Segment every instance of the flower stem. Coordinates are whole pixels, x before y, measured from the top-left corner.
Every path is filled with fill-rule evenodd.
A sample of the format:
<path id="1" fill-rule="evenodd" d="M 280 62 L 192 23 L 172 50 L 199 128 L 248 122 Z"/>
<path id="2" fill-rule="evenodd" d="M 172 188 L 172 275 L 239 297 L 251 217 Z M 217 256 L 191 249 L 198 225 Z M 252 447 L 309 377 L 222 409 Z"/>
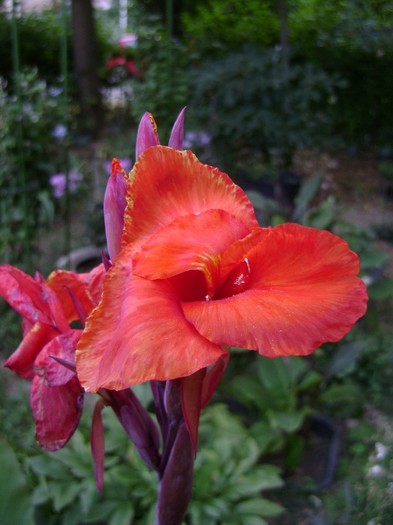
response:
<path id="1" fill-rule="evenodd" d="M 191 500 L 194 465 L 194 452 L 189 433 L 183 419 L 179 425 L 175 440 L 172 447 L 165 469 L 161 474 L 159 479 L 158 500 L 154 525 L 181 525 L 190 500 Z"/>

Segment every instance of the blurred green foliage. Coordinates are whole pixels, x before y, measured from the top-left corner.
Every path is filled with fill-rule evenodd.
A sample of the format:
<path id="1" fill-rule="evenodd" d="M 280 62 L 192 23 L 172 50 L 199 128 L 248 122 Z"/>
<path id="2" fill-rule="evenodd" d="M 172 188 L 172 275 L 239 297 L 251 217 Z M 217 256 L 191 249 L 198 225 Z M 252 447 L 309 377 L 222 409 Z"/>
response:
<path id="1" fill-rule="evenodd" d="M 56 162 L 61 158 L 62 152 L 52 134 L 56 125 L 64 123 L 61 100 L 61 88 L 50 88 L 45 81 L 39 78 L 36 71 L 32 70 L 20 75 L 20 88 L 21 98 L 17 98 L 4 80 L 0 80 L 0 153 L 2 160 L 0 167 L 0 193 L 1 197 L 0 212 L 0 249 L 2 253 L 2 262 L 10 262 L 20 260 L 26 245 L 34 246 L 38 226 L 52 222 L 54 215 L 54 206 L 50 199 L 49 176 L 56 168 Z"/>
<path id="2" fill-rule="evenodd" d="M 66 31 L 67 49 L 67 58 L 69 74 L 72 75 L 73 67 L 73 57 L 70 22 L 68 16 L 63 20 L 60 9 L 35 11 L 17 17 L 16 23 L 18 39 L 19 61 L 21 69 L 36 69 L 39 77 L 50 83 L 57 82 L 63 74 L 61 60 L 63 32 Z M 0 76 L 7 80 L 11 85 L 15 66 L 12 54 L 12 15 L 5 12 L 0 12 Z M 108 29 L 96 18 L 96 29 L 100 64 L 104 65 L 104 58 L 110 46 Z"/>
<path id="3" fill-rule="evenodd" d="M 39 12 L 28 14 L 18 18 L 17 23 L 19 50 L 19 61 L 22 68 L 36 68 L 40 77 L 52 81 L 58 78 L 61 74 L 60 60 L 62 32 L 61 19 L 53 10 Z M 11 52 L 12 46 L 12 20 L 11 16 L 2 11 L 0 14 L 0 76 L 11 81 L 14 70 L 13 57 Z M 72 58 L 70 41 L 70 34 L 68 30 L 68 40 L 69 60 Z"/>
<path id="4" fill-rule="evenodd" d="M 279 30 L 279 21 L 274 9 L 274 2 L 254 0 L 245 2 L 241 0 L 210 0 L 206 2 L 196 2 L 195 8 L 190 12 L 185 12 L 182 17 L 182 27 L 192 49 L 197 49 L 202 55 L 214 53 L 219 53 L 230 50 L 234 51 L 245 44 L 264 46 L 270 46 L 278 40 Z"/>
<path id="5" fill-rule="evenodd" d="M 28 484 L 25 478 L 24 473 L 11 446 L 2 438 L 0 440 L 0 459 L 2 467 L 0 471 L 0 515 L 7 519 L 7 523 L 12 524 L 22 523 L 26 525 L 34 525 L 33 515 L 34 511 L 31 501 Z"/>
<path id="6" fill-rule="evenodd" d="M 161 28 L 152 22 L 152 27 L 139 29 L 138 44 L 139 67 L 144 72 L 143 78 L 133 81 L 133 95 L 131 107 L 132 115 L 137 123 L 145 111 L 152 113 L 158 124 L 160 132 L 160 139 L 163 144 L 167 143 L 171 126 L 173 125 L 174 117 L 188 102 L 190 90 L 190 78 L 188 70 L 188 57 L 186 47 L 180 42 L 175 42 L 169 38 Z"/>
<path id="7" fill-rule="evenodd" d="M 393 38 L 392 34 L 393 12 L 391 6 L 382 0 L 367 2 L 359 0 L 336 0 L 332 2 L 324 2 L 320 0 L 286 0 L 285 4 L 287 13 L 286 25 L 289 38 L 289 48 L 292 52 L 292 68 L 300 67 L 303 75 L 307 76 L 307 70 L 312 64 L 317 71 L 323 71 L 330 86 L 331 79 L 341 79 L 340 89 L 327 99 L 313 99 L 320 113 L 329 113 L 331 120 L 319 122 L 331 139 L 340 140 L 343 146 L 356 148 L 389 146 L 392 142 L 393 116 L 390 93 L 393 82 Z M 203 77 L 205 70 L 204 60 L 220 57 L 228 66 L 233 62 L 231 74 L 221 79 L 224 84 L 218 87 L 221 97 L 225 96 L 225 82 L 229 82 L 229 94 L 237 80 L 242 80 L 246 95 L 241 99 L 242 106 L 248 106 L 249 113 L 259 114 L 263 111 L 269 111 L 271 102 L 268 98 L 256 100 L 249 97 L 249 85 L 256 86 L 262 69 L 248 69 L 248 61 L 255 62 L 255 58 L 245 53 L 241 61 L 238 50 L 244 46 L 257 48 L 263 62 L 263 54 L 272 48 L 280 49 L 280 23 L 275 2 L 249 2 L 246 9 L 236 1 L 209 0 L 208 2 L 198 2 L 194 10 L 183 14 L 183 27 L 193 55 L 200 53 Z M 294 105 L 294 113 L 303 110 L 304 120 L 313 121 L 312 107 L 307 106 L 307 101 L 315 95 L 315 85 L 304 82 L 302 86 L 305 103 L 305 107 Z M 225 107 L 225 101 L 222 108 L 218 103 L 217 110 L 209 105 L 211 116 L 218 121 L 226 118 L 219 114 Z M 294 121 L 295 141 L 302 143 L 303 127 Z M 285 97 L 279 117 L 285 119 Z M 206 90 L 207 94 L 209 81 L 205 78 Z M 276 147 L 282 147 L 281 141 L 276 141 Z M 222 66 L 218 61 L 218 75 Z M 260 83 L 267 82 L 266 78 L 261 78 Z M 282 94 L 278 85 L 278 94 Z"/>
<path id="8" fill-rule="evenodd" d="M 333 146 L 336 137 L 332 134 L 332 113 L 338 93 L 344 82 L 337 76 L 327 74 L 321 69 L 311 64 L 299 63 L 286 64 L 282 59 L 282 54 L 275 49 L 245 48 L 240 51 L 195 67 L 193 78 L 193 94 L 191 109 L 200 126 L 204 125 L 211 135 L 215 149 L 221 153 L 225 167 L 236 161 L 236 155 L 262 153 L 266 163 L 286 168 L 291 165 L 292 155 L 297 148 L 304 147 Z"/>
<path id="9" fill-rule="evenodd" d="M 35 525 L 79 525 L 83 523 L 117 525 L 148 525 L 153 523 L 157 481 L 155 473 L 147 469 L 111 412 L 105 414 L 105 447 L 106 451 L 105 468 L 105 484 L 101 494 L 96 491 L 89 443 L 86 416 L 82 429 L 78 430 L 66 448 L 55 453 L 48 454 L 41 452 L 26 458 L 24 463 L 29 482 L 34 488 L 31 499 L 34 510 Z M 186 520 L 188 525 L 218 525 L 224 522 L 232 525 L 266 525 L 264 518 L 279 515 L 283 507 L 260 495 L 264 492 L 279 489 L 283 484 L 278 467 L 260 463 L 261 453 L 257 443 L 248 433 L 247 429 L 239 418 L 229 413 L 224 406 L 216 404 L 208 408 L 202 415 L 200 437 L 200 452 L 197 457 L 195 466 L 194 495 Z M 15 477 L 19 476 L 20 467 L 15 466 Z M 16 498 L 17 488 L 10 494 Z"/>

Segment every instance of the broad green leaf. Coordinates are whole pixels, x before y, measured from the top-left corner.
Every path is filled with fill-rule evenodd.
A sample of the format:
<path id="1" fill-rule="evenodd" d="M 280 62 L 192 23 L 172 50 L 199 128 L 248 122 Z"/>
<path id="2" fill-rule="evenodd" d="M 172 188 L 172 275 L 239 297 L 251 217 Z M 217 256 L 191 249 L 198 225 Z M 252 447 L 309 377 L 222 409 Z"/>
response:
<path id="1" fill-rule="evenodd" d="M 271 425 L 264 421 L 258 421 L 251 426 L 249 430 L 250 434 L 255 440 L 257 444 L 260 455 L 262 455 L 265 451 L 269 449 L 270 445 L 278 439 L 279 439 L 280 434 L 277 430 L 272 428 Z"/>
<path id="2" fill-rule="evenodd" d="M 305 215 L 303 223 L 316 228 L 323 229 L 329 229 L 336 217 L 337 213 L 337 205 L 336 200 L 334 196 L 329 196 L 318 208 L 309 213 Z"/>
<path id="3" fill-rule="evenodd" d="M 327 390 L 321 394 L 320 401 L 331 405 L 337 413 L 344 415 L 351 415 L 352 418 L 354 414 L 361 412 L 364 401 L 364 395 L 362 389 L 354 383 L 349 383 L 348 378 L 344 384 L 334 384 L 327 388 Z"/>
<path id="4" fill-rule="evenodd" d="M 272 428 L 276 429 L 280 429 L 286 432 L 291 433 L 297 431 L 302 425 L 306 416 L 307 416 L 311 409 L 308 407 L 304 407 L 296 412 L 277 412 L 269 411 L 267 415 Z"/>
<path id="5" fill-rule="evenodd" d="M 282 391 L 286 391 L 291 381 L 290 373 L 282 358 L 270 359 L 261 357 L 261 363 L 258 367 L 258 377 L 267 389 L 271 391 L 278 389 Z"/>
<path id="6" fill-rule="evenodd" d="M 29 490 L 21 467 L 13 450 L 5 440 L 1 438 L 0 443 L 0 463 L 1 467 L 0 472 L 0 519 L 9 525 L 13 524 L 34 525 L 33 514 L 33 507 Z"/>
<path id="7" fill-rule="evenodd" d="M 68 505 L 77 498 L 80 492 L 80 485 L 78 482 L 60 481 L 51 481 L 49 485 L 49 490 L 52 498 L 55 511 L 58 512 Z"/>
<path id="8" fill-rule="evenodd" d="M 320 173 L 316 175 L 310 179 L 302 185 L 298 194 L 295 200 L 296 206 L 293 215 L 294 220 L 299 220 L 303 214 L 304 214 L 312 200 L 316 195 L 320 187 L 324 175 Z"/>
<path id="9" fill-rule="evenodd" d="M 132 503 L 121 503 L 115 511 L 111 516 L 109 520 L 108 525 L 130 525 L 134 516 L 134 511 Z"/>
<path id="10" fill-rule="evenodd" d="M 370 299 L 377 300 L 385 300 L 391 298 L 393 295 L 393 278 L 385 278 L 373 284 L 368 287 L 368 292 Z"/>
<path id="11" fill-rule="evenodd" d="M 367 341 L 359 340 L 350 343 L 344 344 L 338 347 L 333 357 L 325 369 L 325 379 L 329 380 L 334 377 L 344 377 L 352 372 L 367 346 Z"/>
<path id="12" fill-rule="evenodd" d="M 34 456 L 27 459 L 28 464 L 32 469 L 35 474 L 39 476 L 44 476 L 50 479 L 66 480 L 70 480 L 72 479 L 71 475 L 66 467 L 62 463 L 55 461 L 53 456 L 57 453 L 52 453 L 46 454 L 42 453 L 41 455 Z"/>
<path id="13" fill-rule="evenodd" d="M 320 383 L 322 378 L 321 374 L 318 373 L 312 370 L 310 370 L 301 381 L 299 385 L 296 387 L 296 391 L 299 392 L 304 392 L 311 389 L 316 386 Z"/>
<path id="14" fill-rule="evenodd" d="M 109 500 L 107 501 L 100 501 L 95 504 L 90 510 L 86 517 L 84 517 L 84 523 L 93 523 L 103 521 L 107 521 L 110 515 L 114 513 L 119 504 L 118 501 Z"/>
<path id="15" fill-rule="evenodd" d="M 240 461 L 234 466 L 233 475 L 235 478 L 244 473 L 247 473 L 257 462 L 260 455 L 260 451 L 258 445 L 253 439 L 249 439 L 244 443 L 244 447 L 247 448 L 247 454 L 245 458 Z"/>
<path id="16" fill-rule="evenodd" d="M 250 515 L 251 516 L 243 516 L 241 519 L 241 525 L 268 525 L 268 523 L 262 518 L 258 516 L 254 516 Z"/>
<path id="17" fill-rule="evenodd" d="M 237 511 L 240 514 L 247 514 L 258 515 L 262 517 L 266 517 L 275 516 L 283 512 L 282 506 L 276 503 L 266 499 L 262 498 L 253 498 L 240 503 L 237 506 Z"/>
<path id="18" fill-rule="evenodd" d="M 282 363 L 284 364 L 288 372 L 291 381 L 291 385 L 295 385 L 301 378 L 309 369 L 309 365 L 305 359 L 301 357 L 291 356 L 285 358 L 281 358 Z"/>
<path id="19" fill-rule="evenodd" d="M 234 481 L 234 485 L 232 491 L 232 497 L 235 499 L 240 499 L 254 494 L 258 494 L 262 491 L 266 490 L 270 490 L 282 487 L 283 481 L 280 475 L 280 469 L 272 465 L 261 465 L 245 476 Z"/>
<path id="20" fill-rule="evenodd" d="M 79 497 L 81 509 L 84 514 L 88 513 L 97 499 L 98 495 L 95 480 L 93 475 L 82 482 Z"/>
<path id="21" fill-rule="evenodd" d="M 40 484 L 35 488 L 32 494 L 32 504 L 36 506 L 46 502 L 50 499 L 50 495 L 48 486 L 45 479 L 44 478 L 40 480 Z"/>
<path id="22" fill-rule="evenodd" d="M 375 251 L 369 251 L 362 253 L 360 261 L 362 271 L 363 270 L 368 270 L 376 268 L 382 268 L 388 261 L 390 257 L 387 253 Z"/>
<path id="23" fill-rule="evenodd" d="M 78 503 L 74 503 L 73 505 L 69 506 L 68 507 L 65 512 L 64 516 L 62 518 L 62 524 L 60 525 L 80 525 L 82 516 L 81 517 L 81 512 L 80 507 Z"/>

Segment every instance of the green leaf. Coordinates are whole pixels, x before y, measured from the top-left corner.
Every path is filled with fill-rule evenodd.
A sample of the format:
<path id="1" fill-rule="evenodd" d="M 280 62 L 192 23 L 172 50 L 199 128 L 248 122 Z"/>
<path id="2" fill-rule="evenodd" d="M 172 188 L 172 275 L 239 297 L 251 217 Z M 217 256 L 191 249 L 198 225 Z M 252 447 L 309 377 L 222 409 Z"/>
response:
<path id="1" fill-rule="evenodd" d="M 62 525 L 80 525 L 82 516 L 81 513 L 80 505 L 76 501 L 75 503 L 69 506 L 68 507 L 65 511 L 64 515 L 62 518 Z"/>
<path id="2" fill-rule="evenodd" d="M 254 498 L 240 503 L 236 506 L 238 514 L 246 514 L 257 515 L 267 517 L 275 516 L 283 512 L 282 506 L 269 500 L 262 498 Z"/>
<path id="3" fill-rule="evenodd" d="M 368 287 L 368 293 L 370 298 L 374 300 L 385 300 L 391 298 L 393 295 L 393 278 L 385 278 L 373 284 Z"/>
<path id="4" fill-rule="evenodd" d="M 32 504 L 35 506 L 40 505 L 50 500 L 50 495 L 48 486 L 45 480 L 46 479 L 41 479 L 40 483 L 34 490 L 32 496 Z"/>
<path id="5" fill-rule="evenodd" d="M 298 194 L 295 200 L 296 207 L 293 216 L 295 220 L 298 220 L 305 212 L 310 203 L 317 193 L 320 187 L 323 178 L 323 174 L 317 174 L 302 185 Z"/>
<path id="6" fill-rule="evenodd" d="M 93 505 L 86 517 L 84 517 L 84 523 L 95 523 L 98 521 L 107 521 L 110 515 L 114 513 L 119 504 L 118 501 L 109 500 L 107 501 L 102 501 L 96 502 L 94 506 Z"/>
<path id="7" fill-rule="evenodd" d="M 293 412 L 277 412 L 269 411 L 267 415 L 272 428 L 276 429 L 280 429 L 288 433 L 292 433 L 298 430 L 302 425 L 306 416 L 308 415 L 311 410 L 309 407 L 306 406 L 301 409 L 297 411 Z"/>
<path id="8" fill-rule="evenodd" d="M 133 507 L 131 503 L 122 503 L 111 516 L 109 520 L 108 525 L 130 525 L 131 522 L 134 516 L 134 511 Z"/>
<path id="9" fill-rule="evenodd" d="M 68 505 L 73 501 L 76 500 L 80 492 L 80 483 L 76 482 L 62 481 L 56 481 L 52 480 L 49 485 L 49 490 L 53 500 L 54 509 L 58 512 Z"/>
<path id="10" fill-rule="evenodd" d="M 245 516 L 241 518 L 241 525 L 268 525 L 268 523 L 262 518 L 258 516 Z"/>
<path id="11" fill-rule="evenodd" d="M 362 270 L 366 270 L 378 268 L 382 268 L 388 261 L 390 257 L 387 253 L 375 251 L 367 251 L 361 255 L 361 259 L 360 261 Z"/>
<path id="12" fill-rule="evenodd" d="M 367 346 L 365 341 L 360 340 L 345 344 L 338 347 L 333 357 L 327 366 L 326 365 L 325 379 L 329 380 L 334 377 L 344 377 L 352 372 Z"/>
<path id="13" fill-rule="evenodd" d="M 249 431 L 251 436 L 254 438 L 258 446 L 259 453 L 262 454 L 269 449 L 270 445 L 278 439 L 280 434 L 276 429 L 272 429 L 271 425 L 266 422 L 262 421 L 258 421 L 250 427 Z"/>
<path id="14" fill-rule="evenodd" d="M 1 439 L 0 444 L 0 515 L 5 522 L 10 525 L 13 524 L 34 525 L 33 514 L 33 507 L 27 484 L 21 467 L 13 450 L 5 440 Z"/>
<path id="15" fill-rule="evenodd" d="M 316 372 L 312 370 L 310 370 L 302 380 L 298 386 L 296 387 L 297 392 L 304 392 L 311 389 L 320 384 L 322 378 L 321 374 Z"/>
<path id="16" fill-rule="evenodd" d="M 346 383 L 340 384 L 332 384 L 327 390 L 321 394 L 320 398 L 321 402 L 327 403 L 333 407 L 336 412 L 342 415 L 347 415 L 351 414 L 351 418 L 355 413 L 360 411 L 364 402 L 364 396 L 360 387 L 353 383 L 349 383 L 347 379 Z"/>
<path id="17" fill-rule="evenodd" d="M 310 226 L 321 229 L 329 229 L 336 217 L 337 213 L 337 206 L 335 198 L 333 196 L 330 196 L 317 208 L 308 214 L 307 213 L 303 222 Z"/>
<path id="18" fill-rule="evenodd" d="M 291 381 L 290 373 L 282 358 L 273 359 L 261 358 L 259 363 L 261 363 L 258 367 L 258 376 L 261 381 L 268 390 L 274 390 L 279 389 L 283 391 L 286 391 Z"/>
<path id="19" fill-rule="evenodd" d="M 234 466 L 233 475 L 235 477 L 237 477 L 244 473 L 247 473 L 257 462 L 260 455 L 260 450 L 255 441 L 251 439 L 247 439 L 244 443 L 244 449 L 247 453 L 245 458 L 241 460 Z"/>
<path id="20" fill-rule="evenodd" d="M 276 467 L 272 465 L 261 465 L 245 476 L 234 481 L 234 485 L 231 496 L 234 500 L 244 498 L 254 494 L 258 494 L 262 491 L 266 490 L 270 490 L 282 487 L 283 481 L 280 475 L 280 470 Z"/>
<path id="21" fill-rule="evenodd" d="M 51 455 L 46 454 L 42 453 L 41 455 L 34 456 L 27 459 L 28 465 L 32 468 L 33 472 L 39 476 L 44 476 L 53 479 L 66 480 L 70 480 L 71 478 L 70 474 L 67 469 L 64 465 L 54 460 L 55 459 L 54 455 L 57 453 L 51 453 Z"/>

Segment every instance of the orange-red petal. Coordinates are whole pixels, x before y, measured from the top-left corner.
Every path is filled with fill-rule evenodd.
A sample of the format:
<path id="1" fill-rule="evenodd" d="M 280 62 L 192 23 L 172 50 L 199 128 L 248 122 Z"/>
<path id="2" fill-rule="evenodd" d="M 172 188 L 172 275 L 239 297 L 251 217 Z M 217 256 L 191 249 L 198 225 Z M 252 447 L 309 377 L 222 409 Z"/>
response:
<path id="1" fill-rule="evenodd" d="M 233 296 L 208 302 L 198 301 L 181 303 L 186 317 L 204 337 L 218 345 L 238 346 L 259 351 L 263 355 L 270 357 L 285 355 L 307 355 L 324 342 L 335 342 L 345 335 L 366 311 L 367 295 L 365 285 L 357 276 L 359 269 L 358 256 L 350 251 L 346 242 L 328 232 L 291 224 L 287 224 L 266 231 L 257 245 L 245 254 L 250 266 L 250 278 L 247 290 Z"/>
<path id="2" fill-rule="evenodd" d="M 172 277 L 177 274 L 191 270 L 198 270 L 204 273 L 208 287 L 208 294 L 213 296 L 215 289 L 215 284 L 222 251 L 236 240 L 246 235 L 250 232 L 241 220 L 222 210 L 209 210 L 197 215 L 189 215 L 180 217 L 161 229 L 157 234 L 153 235 L 142 245 L 141 249 L 133 258 L 133 274 L 150 279 L 162 279 Z"/>
<path id="3" fill-rule="evenodd" d="M 84 308 L 87 315 L 97 305 L 100 299 L 102 291 L 102 283 L 105 272 L 103 265 L 101 264 L 89 272 L 78 274 L 70 271 L 60 270 L 56 270 L 50 274 L 46 282 L 49 287 L 54 291 L 61 302 L 64 313 L 69 322 L 78 319 L 78 315 L 69 290 L 75 295 L 80 303 Z"/>
<path id="4" fill-rule="evenodd" d="M 102 387 L 118 390 L 149 380 L 166 380 L 190 375 L 198 370 L 215 362 L 223 353 L 220 347 L 208 341 L 198 333 L 192 325 L 185 320 L 178 300 L 170 281 L 151 281 L 132 275 L 131 268 L 131 260 L 127 250 L 122 250 L 105 279 L 102 301 L 87 320 L 85 329 L 77 346 L 76 360 L 78 376 L 83 387 L 88 391 L 96 391 Z"/>
<path id="5" fill-rule="evenodd" d="M 38 355 L 47 343 L 60 334 L 50 325 L 37 322 L 24 336 L 22 341 L 17 349 L 7 360 L 4 365 L 23 378 L 28 380 L 32 380 L 34 376 L 34 370 L 33 365 Z"/>
<path id="6" fill-rule="evenodd" d="M 130 243 L 141 242 L 145 236 L 153 234 L 179 217 L 188 215 L 201 213 L 211 209 L 219 209 L 224 210 L 241 220 L 250 230 L 258 226 L 251 203 L 241 188 L 234 184 L 228 176 L 217 169 L 203 164 L 189 151 L 179 151 L 163 146 L 157 146 L 148 149 L 139 157 L 130 175 L 130 181 L 127 193 L 127 205 L 125 213 L 125 222 L 122 241 L 123 246 Z"/>

